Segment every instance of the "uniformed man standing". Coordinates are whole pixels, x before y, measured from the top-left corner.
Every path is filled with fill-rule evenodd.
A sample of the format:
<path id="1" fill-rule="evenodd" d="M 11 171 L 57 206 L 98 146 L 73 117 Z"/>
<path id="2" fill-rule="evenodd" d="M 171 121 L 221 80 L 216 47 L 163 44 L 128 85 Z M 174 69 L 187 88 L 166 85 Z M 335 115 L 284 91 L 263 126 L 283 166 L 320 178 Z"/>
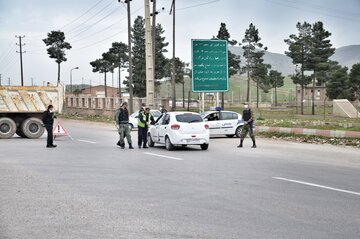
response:
<path id="1" fill-rule="evenodd" d="M 138 146 L 140 149 L 142 144 L 143 146 L 143 148 L 148 148 L 146 144 L 147 144 L 147 135 L 148 129 L 150 124 L 155 124 L 155 120 L 154 119 L 150 113 L 150 108 L 146 107 L 145 110 L 146 111 L 140 110 L 138 118 Z"/>
<path id="2" fill-rule="evenodd" d="M 127 102 L 123 102 L 121 105 L 121 107 L 117 110 L 115 114 L 115 118 L 118 130 L 119 136 L 120 136 L 119 140 L 117 144 L 118 145 L 123 149 L 125 148 L 125 142 L 124 140 L 125 136 L 129 145 L 129 149 L 133 149 L 132 144 L 131 136 L 130 134 L 129 119 L 129 115 L 127 107 L 128 106 Z"/>
<path id="3" fill-rule="evenodd" d="M 253 128 L 254 118 L 253 113 L 248 104 L 247 103 L 244 105 L 245 109 L 243 111 L 242 117 L 244 121 L 244 124 L 241 131 L 240 140 L 240 144 L 236 147 L 243 147 L 243 143 L 244 139 L 249 132 L 249 134 L 253 142 L 252 148 L 256 148 L 255 137 L 253 130 Z"/>

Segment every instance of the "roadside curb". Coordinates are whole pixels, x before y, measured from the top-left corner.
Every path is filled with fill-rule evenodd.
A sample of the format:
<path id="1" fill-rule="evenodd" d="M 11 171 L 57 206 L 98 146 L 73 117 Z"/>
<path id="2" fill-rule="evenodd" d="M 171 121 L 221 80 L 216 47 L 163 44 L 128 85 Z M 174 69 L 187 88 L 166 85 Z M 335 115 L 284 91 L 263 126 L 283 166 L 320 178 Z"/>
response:
<path id="1" fill-rule="evenodd" d="M 358 131 L 350 131 L 330 130 L 309 129 L 305 128 L 291 128 L 277 127 L 257 126 L 255 131 L 264 132 L 273 132 L 288 133 L 292 134 L 309 135 L 313 135 L 326 137 L 345 138 L 360 138 L 360 132 Z"/>

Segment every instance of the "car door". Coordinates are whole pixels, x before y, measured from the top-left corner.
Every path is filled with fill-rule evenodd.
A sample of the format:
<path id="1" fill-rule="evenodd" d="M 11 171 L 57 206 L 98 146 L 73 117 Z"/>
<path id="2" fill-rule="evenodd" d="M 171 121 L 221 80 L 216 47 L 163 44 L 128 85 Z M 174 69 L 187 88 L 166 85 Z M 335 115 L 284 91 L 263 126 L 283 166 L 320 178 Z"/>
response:
<path id="1" fill-rule="evenodd" d="M 210 113 L 204 118 L 207 123 L 209 127 L 209 131 L 210 135 L 216 135 L 221 134 L 221 127 L 220 116 L 219 112 L 214 112 Z"/>
<path id="2" fill-rule="evenodd" d="M 169 129 L 170 118 L 170 114 L 165 114 L 162 118 L 162 120 L 160 124 L 159 123 L 158 134 L 158 142 L 161 143 L 165 143 L 165 136 L 167 132 Z"/>
<path id="3" fill-rule="evenodd" d="M 221 112 L 221 117 L 220 122 L 221 128 L 220 130 L 221 134 L 234 134 L 238 120 L 238 116 L 235 112 L 231 112 L 223 111 L 225 112 Z"/>
<path id="4" fill-rule="evenodd" d="M 160 126 L 162 122 L 162 118 L 161 118 L 154 124 L 156 125 L 150 126 L 149 130 L 152 138 L 155 143 L 158 142 L 159 142 L 159 132 Z"/>

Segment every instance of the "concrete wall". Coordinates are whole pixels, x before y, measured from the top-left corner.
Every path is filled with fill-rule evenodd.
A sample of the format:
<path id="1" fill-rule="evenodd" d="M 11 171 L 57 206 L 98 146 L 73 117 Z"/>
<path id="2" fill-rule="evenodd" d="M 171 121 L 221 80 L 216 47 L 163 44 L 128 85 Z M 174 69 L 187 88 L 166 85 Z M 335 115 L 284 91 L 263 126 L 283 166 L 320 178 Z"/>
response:
<path id="1" fill-rule="evenodd" d="M 102 115 L 109 116 L 113 115 L 116 109 L 120 107 L 121 101 L 118 97 L 111 97 L 101 98 L 85 96 L 80 96 L 70 95 L 66 97 L 65 102 L 64 112 L 69 114 L 92 115 Z M 133 108 L 135 112 L 140 109 L 142 103 L 146 102 L 145 98 L 133 98 Z M 158 99 L 156 103 L 159 106 L 169 109 L 169 99 Z"/>

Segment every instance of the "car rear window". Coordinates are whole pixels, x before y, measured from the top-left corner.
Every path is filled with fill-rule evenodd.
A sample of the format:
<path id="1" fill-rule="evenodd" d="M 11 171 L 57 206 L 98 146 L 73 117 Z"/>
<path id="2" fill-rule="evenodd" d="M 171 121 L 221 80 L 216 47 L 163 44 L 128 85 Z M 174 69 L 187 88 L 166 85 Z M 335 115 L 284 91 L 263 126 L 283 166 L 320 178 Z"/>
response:
<path id="1" fill-rule="evenodd" d="M 191 123 L 196 122 L 203 122 L 203 120 L 201 116 L 196 114 L 178 114 L 180 115 L 176 115 L 176 120 L 179 122 Z"/>

